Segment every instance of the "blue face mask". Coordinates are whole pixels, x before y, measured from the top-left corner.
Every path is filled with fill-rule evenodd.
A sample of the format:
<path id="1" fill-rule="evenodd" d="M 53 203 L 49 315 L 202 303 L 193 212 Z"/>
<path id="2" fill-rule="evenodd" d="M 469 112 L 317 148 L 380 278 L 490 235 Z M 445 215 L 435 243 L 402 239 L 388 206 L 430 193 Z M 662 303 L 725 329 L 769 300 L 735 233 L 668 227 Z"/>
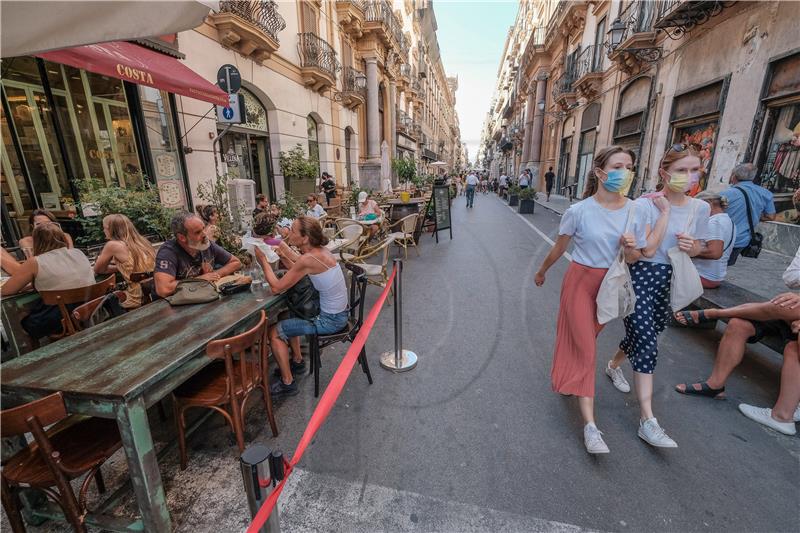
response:
<path id="1" fill-rule="evenodd" d="M 633 177 L 633 172 L 627 169 L 615 169 L 608 172 L 606 181 L 602 182 L 602 186 L 609 192 L 619 193 L 623 195 L 627 194 L 629 188 Z"/>

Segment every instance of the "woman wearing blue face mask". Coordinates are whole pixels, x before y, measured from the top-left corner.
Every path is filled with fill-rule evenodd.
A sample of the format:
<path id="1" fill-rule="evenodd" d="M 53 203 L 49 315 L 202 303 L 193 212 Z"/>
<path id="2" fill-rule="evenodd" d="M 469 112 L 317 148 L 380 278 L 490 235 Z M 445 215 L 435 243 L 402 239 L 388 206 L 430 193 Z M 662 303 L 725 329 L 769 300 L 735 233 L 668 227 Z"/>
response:
<path id="1" fill-rule="evenodd" d="M 678 446 L 660 426 L 652 411 L 653 376 L 658 354 L 657 336 L 665 329 L 670 312 L 670 285 L 673 267 L 666 251 L 675 246 L 693 258 L 702 251 L 702 239 L 706 237 L 710 208 L 708 203 L 692 198 L 686 194 L 698 182 L 702 166 L 699 154 L 693 147 L 677 143 L 666 152 L 660 164 L 659 175 L 664 186 L 662 192 L 636 199 L 637 209 L 647 214 L 647 244 L 642 251 L 643 258 L 629 269 L 637 298 L 634 313 L 624 318 L 626 333 L 615 356 L 606 366 L 606 373 L 619 391 L 628 393 L 630 389 L 620 366 L 627 356 L 634 370 L 634 380 L 640 408 L 639 437 L 655 447 L 673 448 Z"/>
<path id="2" fill-rule="evenodd" d="M 591 189 L 583 201 L 571 206 L 562 216 L 558 239 L 536 274 L 535 282 L 538 287 L 544 284 L 546 271 L 565 253 L 570 241 L 574 241 L 572 260 L 562 283 L 553 366 L 551 376 L 553 390 L 562 394 L 577 396 L 584 423 L 584 441 L 587 451 L 593 454 L 610 452 L 595 424 L 593 406 L 595 388 L 596 338 L 603 327 L 598 323 L 596 299 L 602 280 L 623 245 L 626 261 L 630 263 L 637 261 L 641 255 L 640 251 L 646 244 L 646 214 L 632 209 L 634 203 L 625 197 L 632 180 L 635 156 L 631 151 L 618 146 L 612 146 L 601 150 L 595 155 Z"/>

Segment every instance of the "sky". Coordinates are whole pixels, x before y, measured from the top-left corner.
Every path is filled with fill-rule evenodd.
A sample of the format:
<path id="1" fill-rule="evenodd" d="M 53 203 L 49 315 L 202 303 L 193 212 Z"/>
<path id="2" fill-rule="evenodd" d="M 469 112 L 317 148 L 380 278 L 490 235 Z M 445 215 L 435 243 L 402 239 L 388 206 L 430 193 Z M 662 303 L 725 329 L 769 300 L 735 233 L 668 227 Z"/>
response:
<path id="1" fill-rule="evenodd" d="M 456 107 L 460 123 L 462 141 L 467 144 L 470 161 L 475 161 L 483 124 L 492 96 L 497 78 L 497 71 L 508 31 L 514 23 L 519 2 L 502 0 L 488 1 L 458 0 L 435 0 L 433 4 L 438 27 L 437 34 L 444 68 L 448 76 L 459 76 Z"/>

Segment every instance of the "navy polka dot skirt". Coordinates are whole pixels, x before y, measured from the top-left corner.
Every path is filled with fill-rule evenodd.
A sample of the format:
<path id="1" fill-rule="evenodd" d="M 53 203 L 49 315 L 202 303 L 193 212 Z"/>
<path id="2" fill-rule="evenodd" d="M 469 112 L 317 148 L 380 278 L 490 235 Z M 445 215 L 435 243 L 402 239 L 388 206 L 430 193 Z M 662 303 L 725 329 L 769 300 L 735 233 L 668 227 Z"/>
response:
<path id="1" fill-rule="evenodd" d="M 652 374 L 656 365 L 658 352 L 657 337 L 665 329 L 670 313 L 670 284 L 672 272 L 672 265 L 640 261 L 628 266 L 631 276 L 637 300 L 634 311 L 623 320 L 626 334 L 619 346 L 626 354 L 634 370 L 639 373 Z"/>

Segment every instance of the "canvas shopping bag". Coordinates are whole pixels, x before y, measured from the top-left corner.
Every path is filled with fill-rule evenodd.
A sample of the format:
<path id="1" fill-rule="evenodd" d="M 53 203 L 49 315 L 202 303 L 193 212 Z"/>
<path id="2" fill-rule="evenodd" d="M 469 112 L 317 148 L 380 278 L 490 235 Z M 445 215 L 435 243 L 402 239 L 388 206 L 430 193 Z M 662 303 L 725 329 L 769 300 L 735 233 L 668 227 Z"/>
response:
<path id="1" fill-rule="evenodd" d="M 596 299 L 597 309 L 597 319 L 600 324 L 605 324 L 616 318 L 624 317 L 633 312 L 636 302 L 636 298 L 628 266 L 625 260 L 624 251 L 624 246 L 620 246 L 616 256 L 603 279 Z M 628 232 L 636 207 L 634 203 L 630 208 L 623 233 Z"/>

